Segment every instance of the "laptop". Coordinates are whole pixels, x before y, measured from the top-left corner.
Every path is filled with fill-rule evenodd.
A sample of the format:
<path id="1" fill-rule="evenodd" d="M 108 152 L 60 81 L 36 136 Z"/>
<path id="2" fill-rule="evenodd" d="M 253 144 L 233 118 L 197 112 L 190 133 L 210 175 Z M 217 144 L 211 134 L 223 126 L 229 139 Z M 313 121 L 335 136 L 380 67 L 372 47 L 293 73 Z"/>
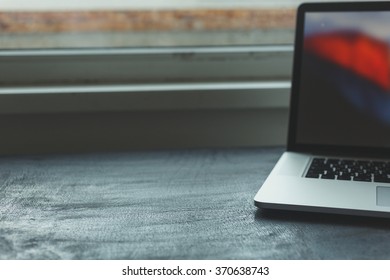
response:
<path id="1" fill-rule="evenodd" d="M 359 2 L 337 3 L 305 3 L 298 7 L 291 94 L 288 139 L 287 148 L 254 198 L 255 205 L 261 208 L 319 212 L 384 217 L 390 217 L 390 2 Z"/>

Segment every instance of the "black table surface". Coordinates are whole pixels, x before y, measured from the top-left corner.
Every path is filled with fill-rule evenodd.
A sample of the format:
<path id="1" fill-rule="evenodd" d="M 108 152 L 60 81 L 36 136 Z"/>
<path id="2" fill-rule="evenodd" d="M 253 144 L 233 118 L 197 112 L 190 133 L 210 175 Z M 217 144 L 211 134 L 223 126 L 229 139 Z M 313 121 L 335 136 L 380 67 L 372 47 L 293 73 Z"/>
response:
<path id="1" fill-rule="evenodd" d="M 124 153 L 1 157 L 0 165 L 0 259 L 390 259 L 390 220 L 385 219 L 308 213 L 258 210 L 253 203 L 253 197 L 282 153 L 284 148 L 258 148 L 254 149 L 225 149 L 133 152 Z"/>

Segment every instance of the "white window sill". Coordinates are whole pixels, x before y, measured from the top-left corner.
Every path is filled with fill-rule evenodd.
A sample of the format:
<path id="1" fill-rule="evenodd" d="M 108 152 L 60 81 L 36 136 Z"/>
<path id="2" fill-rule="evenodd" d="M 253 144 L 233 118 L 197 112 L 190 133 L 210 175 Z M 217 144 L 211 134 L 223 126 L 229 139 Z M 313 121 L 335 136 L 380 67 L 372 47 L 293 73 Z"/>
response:
<path id="1" fill-rule="evenodd" d="M 172 110 L 234 109 L 288 108 L 289 99 L 290 83 L 286 81 L 276 82 L 241 82 L 219 83 L 196 83 L 174 84 L 130 85 L 77 86 L 47 87 L 18 87 L 0 88 L 0 112 L 4 114 L 27 113 L 53 113 L 76 112 L 123 111 Z"/>

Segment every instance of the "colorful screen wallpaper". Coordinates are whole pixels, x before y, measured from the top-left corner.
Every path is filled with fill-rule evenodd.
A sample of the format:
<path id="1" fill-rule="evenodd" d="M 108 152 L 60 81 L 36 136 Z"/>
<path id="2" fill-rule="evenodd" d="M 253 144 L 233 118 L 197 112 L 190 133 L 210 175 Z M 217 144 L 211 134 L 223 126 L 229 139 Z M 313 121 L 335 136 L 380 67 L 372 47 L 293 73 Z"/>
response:
<path id="1" fill-rule="evenodd" d="M 299 96 L 299 106 L 297 138 L 298 143 L 375 147 L 390 147 L 390 12 L 323 12 L 305 14 L 303 52 L 300 77 Z"/>

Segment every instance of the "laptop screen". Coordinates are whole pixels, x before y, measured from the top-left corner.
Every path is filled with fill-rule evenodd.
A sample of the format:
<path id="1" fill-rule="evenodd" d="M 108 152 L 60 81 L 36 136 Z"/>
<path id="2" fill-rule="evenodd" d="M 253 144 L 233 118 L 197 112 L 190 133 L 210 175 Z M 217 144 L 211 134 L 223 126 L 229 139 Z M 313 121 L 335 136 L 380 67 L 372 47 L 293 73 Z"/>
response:
<path id="1" fill-rule="evenodd" d="M 324 12 L 314 11 L 308 11 L 304 14 L 303 29 L 300 38 L 300 60 L 299 75 L 294 75 L 298 80 L 294 89 L 298 92 L 295 133 L 295 143 L 303 145 L 319 145 L 376 148 L 390 148 L 390 11 L 328 11 Z"/>

